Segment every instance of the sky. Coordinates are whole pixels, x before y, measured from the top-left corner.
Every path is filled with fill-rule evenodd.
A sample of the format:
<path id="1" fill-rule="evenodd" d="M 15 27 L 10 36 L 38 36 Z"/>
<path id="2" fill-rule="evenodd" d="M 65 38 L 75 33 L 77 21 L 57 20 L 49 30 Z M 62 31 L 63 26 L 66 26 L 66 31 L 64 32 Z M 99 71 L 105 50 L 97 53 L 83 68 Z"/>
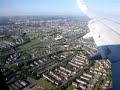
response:
<path id="1" fill-rule="evenodd" d="M 38 15 L 36 16 L 41 15 L 85 15 L 83 14 L 82 14 L 77 5 L 76 0 L 0 0 L 0 16 L 16 16 L 33 15 Z M 106 13 L 115 14 L 115 15 L 119 14 L 120 10 L 120 0 L 84 0 L 88 7 L 92 9 L 92 11 L 94 11 L 101 14 Z"/>

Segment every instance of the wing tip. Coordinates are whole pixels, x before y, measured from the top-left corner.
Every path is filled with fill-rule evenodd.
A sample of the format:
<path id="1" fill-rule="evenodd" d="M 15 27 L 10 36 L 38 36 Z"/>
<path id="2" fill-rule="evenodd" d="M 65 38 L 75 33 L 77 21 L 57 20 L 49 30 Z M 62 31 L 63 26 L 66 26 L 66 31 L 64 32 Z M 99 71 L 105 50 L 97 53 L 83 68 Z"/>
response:
<path id="1" fill-rule="evenodd" d="M 84 2 L 82 1 L 84 0 L 77 0 L 78 7 L 84 12 L 85 11 L 88 9 Z"/>

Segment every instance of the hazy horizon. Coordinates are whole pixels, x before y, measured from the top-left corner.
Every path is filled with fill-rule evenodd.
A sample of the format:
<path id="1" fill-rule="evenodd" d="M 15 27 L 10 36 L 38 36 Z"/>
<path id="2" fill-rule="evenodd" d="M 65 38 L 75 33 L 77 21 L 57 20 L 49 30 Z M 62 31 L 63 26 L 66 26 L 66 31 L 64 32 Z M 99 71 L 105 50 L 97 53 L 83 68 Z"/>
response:
<path id="1" fill-rule="evenodd" d="M 78 16 L 78 15 L 82 16 L 85 14 L 82 14 L 77 5 L 76 0 L 0 0 L 0 16 L 41 16 L 48 15 L 46 16 L 53 15 L 51 16 L 56 15 L 65 15 Z M 118 0 L 99 0 L 101 1 L 95 0 L 85 0 L 85 2 L 88 6 L 89 7 L 94 11 L 100 13 L 100 12 L 114 14 L 116 15 L 119 14 L 120 4 L 119 5 L 120 1 Z"/>

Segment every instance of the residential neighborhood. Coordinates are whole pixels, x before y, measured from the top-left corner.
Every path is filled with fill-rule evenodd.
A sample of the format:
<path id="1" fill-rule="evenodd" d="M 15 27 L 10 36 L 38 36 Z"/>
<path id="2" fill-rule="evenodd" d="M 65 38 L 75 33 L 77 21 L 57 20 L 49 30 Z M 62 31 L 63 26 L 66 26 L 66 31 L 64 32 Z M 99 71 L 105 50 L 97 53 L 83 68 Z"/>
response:
<path id="1" fill-rule="evenodd" d="M 112 87 L 111 76 L 111 63 L 107 60 L 94 61 L 89 59 L 91 57 L 97 52 L 95 43 L 94 42 L 92 38 L 88 40 L 83 39 L 83 36 L 89 31 L 87 26 L 88 18 L 83 16 L 79 17 L 65 16 L 43 16 L 45 17 L 39 16 L 32 16 L 26 17 L 22 16 L 24 17 L 9 17 L 5 18 L 5 17 L 2 19 L 6 19 L 8 23 L 4 24 L 0 24 L 0 67 L 5 79 L 9 89 L 12 90 L 105 90 Z"/>

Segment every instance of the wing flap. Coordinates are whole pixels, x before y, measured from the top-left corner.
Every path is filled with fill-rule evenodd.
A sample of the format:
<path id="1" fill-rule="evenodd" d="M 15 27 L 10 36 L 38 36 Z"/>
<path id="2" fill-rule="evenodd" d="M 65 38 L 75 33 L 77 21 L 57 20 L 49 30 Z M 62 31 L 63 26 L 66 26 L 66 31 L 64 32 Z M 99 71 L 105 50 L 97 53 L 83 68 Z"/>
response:
<path id="1" fill-rule="evenodd" d="M 89 60 L 102 60 L 102 58 L 100 54 L 101 53 L 96 53 L 96 54 L 90 57 Z"/>
<path id="2" fill-rule="evenodd" d="M 92 32 L 90 32 L 83 36 L 84 39 L 87 39 L 93 37 L 92 34 Z"/>

